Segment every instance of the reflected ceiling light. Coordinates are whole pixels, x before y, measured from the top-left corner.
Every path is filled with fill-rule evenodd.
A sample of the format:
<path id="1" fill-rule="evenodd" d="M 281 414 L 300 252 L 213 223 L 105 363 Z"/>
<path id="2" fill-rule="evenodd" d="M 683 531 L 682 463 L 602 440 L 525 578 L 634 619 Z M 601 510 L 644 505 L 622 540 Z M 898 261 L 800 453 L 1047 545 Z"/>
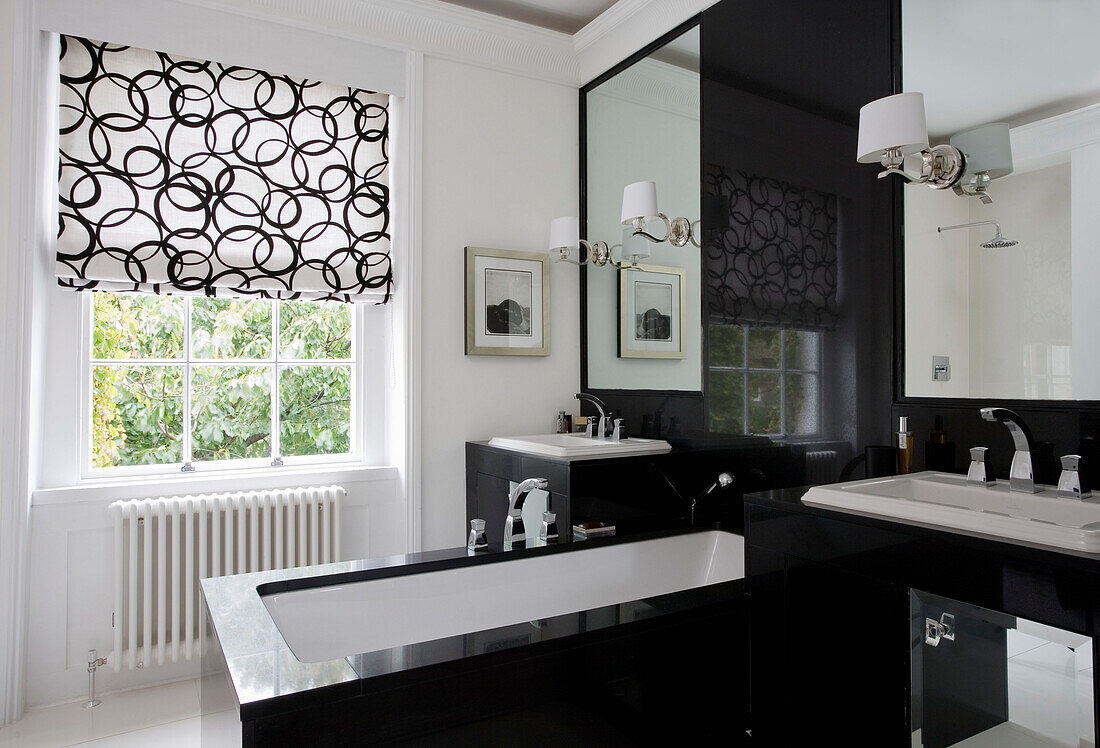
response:
<path id="1" fill-rule="evenodd" d="M 963 174 L 966 160 L 960 150 L 952 145 L 940 145 L 929 147 L 923 93 L 911 92 L 884 97 L 864 105 L 860 111 L 857 153 L 857 161 L 861 163 L 880 162 L 885 169 L 878 175 L 880 179 L 895 173 L 913 183 L 926 184 L 934 189 L 944 189 L 956 186 Z"/>
<path id="2" fill-rule="evenodd" d="M 623 243 L 609 246 L 603 241 L 589 242 L 579 238 L 579 218 L 575 216 L 557 217 L 551 221 L 548 251 L 555 261 L 582 266 L 590 263 L 597 266 L 610 265 L 617 268 L 630 267 L 637 267 L 640 260 L 650 256 L 649 244 L 636 235 L 632 229 L 623 230 Z M 620 261 L 614 261 L 613 256 L 614 249 L 620 249 Z M 579 259 L 575 260 L 571 257 L 575 251 Z"/>
<path id="3" fill-rule="evenodd" d="M 965 160 L 965 169 L 961 179 L 953 188 L 956 193 L 962 195 L 976 196 L 985 204 L 992 203 L 992 198 L 985 192 L 991 180 L 1006 176 L 1013 172 L 1013 163 L 1009 127 L 1005 122 L 986 124 L 957 133 L 951 137 L 950 144 L 963 153 Z"/>
<path id="4" fill-rule="evenodd" d="M 653 243 L 660 243 L 666 241 L 677 247 L 683 247 L 690 241 L 695 247 L 700 247 L 694 228 L 699 222 L 693 223 L 684 217 L 670 219 L 657 209 L 657 187 L 655 181 L 640 181 L 628 185 L 624 188 L 621 217 L 622 225 L 634 227 L 633 236 L 641 237 Z M 665 224 L 666 232 L 664 237 L 657 237 L 644 230 L 648 222 L 659 220 Z"/>

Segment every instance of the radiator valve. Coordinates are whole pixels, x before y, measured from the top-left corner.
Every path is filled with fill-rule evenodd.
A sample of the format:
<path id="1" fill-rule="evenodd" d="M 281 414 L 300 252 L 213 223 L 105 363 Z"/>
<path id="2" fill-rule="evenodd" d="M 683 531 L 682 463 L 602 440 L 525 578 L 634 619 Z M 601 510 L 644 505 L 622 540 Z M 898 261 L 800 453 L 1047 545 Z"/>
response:
<path id="1" fill-rule="evenodd" d="M 107 659 L 97 657 L 97 651 L 95 648 L 88 650 L 88 661 L 87 666 L 89 690 L 88 695 L 88 699 L 83 705 L 86 710 L 92 708 L 102 703 L 95 696 L 95 676 L 97 668 L 107 664 Z"/>

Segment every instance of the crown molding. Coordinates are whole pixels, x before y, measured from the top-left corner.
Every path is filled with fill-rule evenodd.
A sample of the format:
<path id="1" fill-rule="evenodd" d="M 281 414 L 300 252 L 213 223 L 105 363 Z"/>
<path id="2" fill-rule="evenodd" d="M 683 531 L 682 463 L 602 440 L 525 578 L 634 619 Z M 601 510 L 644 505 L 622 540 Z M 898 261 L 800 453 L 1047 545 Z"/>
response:
<path id="1" fill-rule="evenodd" d="M 555 83 L 577 86 L 594 78 L 655 39 L 714 4 L 718 0 L 620 0 L 572 36 L 490 14 L 434 0 L 180 0 L 187 4 L 284 24 L 375 45 L 488 67 Z"/>
<path id="2" fill-rule="evenodd" d="M 1012 128 L 1010 134 L 1015 173 L 1020 173 L 1070 161 L 1071 151 L 1100 142 L 1100 104 L 1094 104 L 1080 109 Z"/>
<path id="3" fill-rule="evenodd" d="M 573 37 L 580 83 L 590 81 L 670 30 L 715 4 L 719 0 L 621 0 L 579 31 Z"/>
<path id="4" fill-rule="evenodd" d="M 427 0 L 181 0 L 188 4 L 275 22 L 371 44 L 484 66 L 561 84 L 577 85 L 579 79 L 573 41 L 570 35 L 446 3 Z"/>
<path id="5" fill-rule="evenodd" d="M 629 102 L 644 107 L 663 111 L 698 121 L 700 108 L 700 79 L 698 73 L 654 59 L 648 58 L 628 68 L 591 91 L 590 95 L 597 94 Z"/>

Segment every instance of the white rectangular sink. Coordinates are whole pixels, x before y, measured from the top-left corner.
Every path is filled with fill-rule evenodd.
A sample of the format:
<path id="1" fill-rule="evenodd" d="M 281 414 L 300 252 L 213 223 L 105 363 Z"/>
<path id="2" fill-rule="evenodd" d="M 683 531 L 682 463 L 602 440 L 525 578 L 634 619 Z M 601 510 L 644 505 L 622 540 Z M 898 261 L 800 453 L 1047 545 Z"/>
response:
<path id="1" fill-rule="evenodd" d="M 1100 553 L 1100 499 L 1080 500 L 1058 497 L 1054 488 L 1048 487 L 1037 495 L 1010 491 L 1006 481 L 998 481 L 994 487 L 967 486 L 965 476 L 947 473 L 923 472 L 905 476 L 857 481 L 812 487 L 802 498 L 804 504 L 978 533 L 1004 539 L 1025 541 L 1091 553 Z"/>
<path id="2" fill-rule="evenodd" d="M 572 460 L 598 459 L 638 455 L 661 454 L 671 451 L 671 445 L 663 440 L 636 438 L 632 437 L 621 441 L 588 437 L 582 434 L 550 434 L 507 437 L 494 437 L 488 442 L 490 446 L 536 455 Z"/>

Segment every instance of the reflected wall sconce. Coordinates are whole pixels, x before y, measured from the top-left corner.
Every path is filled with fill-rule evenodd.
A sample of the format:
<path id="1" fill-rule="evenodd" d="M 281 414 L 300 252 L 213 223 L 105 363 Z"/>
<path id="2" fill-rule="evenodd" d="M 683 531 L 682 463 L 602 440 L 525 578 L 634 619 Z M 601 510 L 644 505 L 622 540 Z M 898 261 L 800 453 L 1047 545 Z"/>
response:
<path id="1" fill-rule="evenodd" d="M 953 188 L 958 195 L 977 196 L 984 204 L 992 203 L 992 198 L 985 192 L 992 180 L 1011 174 L 1014 168 L 1012 154 L 1009 127 L 1006 122 L 986 124 L 957 133 L 950 138 L 950 144 L 963 153 L 966 161 L 965 172 L 960 180 Z"/>
<path id="2" fill-rule="evenodd" d="M 579 239 L 579 218 L 575 216 L 556 217 L 551 223 L 548 252 L 555 261 L 582 266 L 590 263 L 600 267 L 608 265 L 618 268 L 637 267 L 640 261 L 647 258 L 651 255 L 648 243 L 628 228 L 623 231 L 621 244 L 609 246 L 603 241 L 590 242 Z M 619 249 L 620 260 L 616 261 L 613 257 L 614 249 Z M 578 260 L 572 259 L 573 253 L 577 253 Z"/>
<path id="3" fill-rule="evenodd" d="M 954 188 L 962 176 L 965 168 L 965 158 L 960 150 L 952 145 L 929 146 L 923 93 L 912 92 L 898 94 L 878 99 L 863 106 L 860 111 L 857 153 L 857 161 L 861 163 L 879 162 L 885 169 L 877 175 L 880 179 L 895 174 L 911 182 L 925 184 L 934 189 Z"/>
<path id="4" fill-rule="evenodd" d="M 929 147 L 923 93 L 911 92 L 885 97 L 866 104 L 860 111 L 857 160 L 862 163 L 880 162 L 884 167 L 879 179 L 895 173 L 911 182 L 925 184 L 935 189 L 952 188 L 957 195 L 978 197 L 986 205 L 993 201 L 986 191 L 992 180 L 1012 173 L 1013 165 L 1008 123 L 989 123 L 956 134 L 950 138 L 950 143 Z"/>
<path id="5" fill-rule="evenodd" d="M 684 217 L 669 218 L 657 209 L 656 183 L 652 181 L 640 181 L 628 185 L 624 188 L 621 217 L 622 225 L 632 227 L 634 236 L 643 238 L 653 243 L 667 242 L 676 247 L 682 247 L 691 242 L 697 249 L 700 245 L 695 228 L 700 221 L 693 222 Z M 664 223 L 666 232 L 664 237 L 657 237 L 644 230 L 648 222 L 659 220 Z"/>

